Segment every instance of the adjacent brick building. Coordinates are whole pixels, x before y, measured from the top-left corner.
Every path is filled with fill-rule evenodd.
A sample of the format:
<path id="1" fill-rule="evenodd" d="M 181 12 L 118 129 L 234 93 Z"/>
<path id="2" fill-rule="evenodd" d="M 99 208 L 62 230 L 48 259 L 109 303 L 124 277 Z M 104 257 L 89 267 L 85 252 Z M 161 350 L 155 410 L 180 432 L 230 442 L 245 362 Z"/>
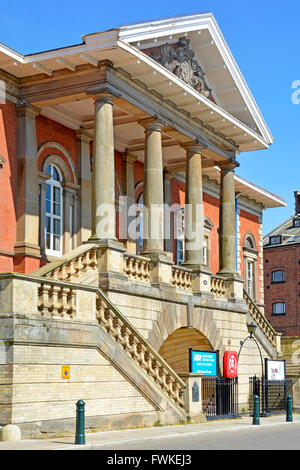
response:
<path id="1" fill-rule="evenodd" d="M 299 199 L 300 191 L 295 191 L 295 214 L 290 218 L 277 227 L 264 237 L 264 266 L 265 288 L 265 312 L 267 317 L 276 330 L 287 336 L 300 336 L 300 210 Z"/>

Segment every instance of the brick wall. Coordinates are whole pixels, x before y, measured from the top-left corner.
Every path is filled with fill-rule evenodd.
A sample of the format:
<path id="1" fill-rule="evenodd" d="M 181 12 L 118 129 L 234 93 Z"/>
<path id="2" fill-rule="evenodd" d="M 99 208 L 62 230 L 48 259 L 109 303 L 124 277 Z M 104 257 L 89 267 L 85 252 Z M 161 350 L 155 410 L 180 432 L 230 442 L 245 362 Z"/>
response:
<path id="1" fill-rule="evenodd" d="M 300 308 L 300 267 L 299 263 L 300 259 L 300 245 L 284 246 L 264 249 L 264 265 L 265 287 L 265 308 L 266 316 L 269 320 L 275 329 L 289 336 L 296 336 L 300 334 L 300 324 L 299 320 Z M 286 302 L 286 315 L 272 315 L 272 304 L 277 302 Z M 285 271 L 285 282 L 281 283 L 272 283 L 272 271 L 281 270 Z"/>

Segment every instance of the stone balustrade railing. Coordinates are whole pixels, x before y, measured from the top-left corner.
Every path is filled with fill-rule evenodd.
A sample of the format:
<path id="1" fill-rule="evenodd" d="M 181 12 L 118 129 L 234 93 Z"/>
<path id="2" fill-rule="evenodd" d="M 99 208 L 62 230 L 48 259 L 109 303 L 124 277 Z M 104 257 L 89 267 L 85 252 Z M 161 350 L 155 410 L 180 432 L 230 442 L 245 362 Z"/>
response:
<path id="1" fill-rule="evenodd" d="M 275 349 L 277 348 L 277 333 L 266 318 L 260 311 L 258 307 L 244 289 L 243 293 L 243 297 L 248 306 L 248 310 L 258 327 L 259 327 Z"/>
<path id="2" fill-rule="evenodd" d="M 183 394 L 185 384 L 167 363 L 150 345 L 126 319 L 98 287 L 87 286 L 28 275 L 13 273 L 0 274 L 0 309 L 1 315 L 9 315 L 13 314 L 31 317 L 41 316 L 46 319 L 58 319 L 89 322 L 93 324 L 98 323 L 115 342 L 119 344 L 132 359 L 137 362 L 150 379 L 154 381 L 180 409 L 184 409 Z"/>
<path id="3" fill-rule="evenodd" d="M 35 272 L 34 274 L 40 276 L 55 280 L 68 282 L 72 282 L 82 274 L 88 271 L 97 269 L 98 263 L 97 246 L 92 244 L 85 244 L 74 250 L 70 253 L 60 258 L 58 262 L 52 262 L 44 266 Z"/>
<path id="4" fill-rule="evenodd" d="M 211 279 L 211 292 L 214 296 L 215 297 L 219 298 L 226 299 L 226 282 L 225 280 L 221 278 L 216 276 L 212 276 Z"/>
<path id="5" fill-rule="evenodd" d="M 187 269 L 182 268 L 178 266 L 172 266 L 172 285 L 180 289 L 191 291 L 192 287 L 192 281 L 191 277 L 192 275 L 192 271 Z"/>
<path id="6" fill-rule="evenodd" d="M 149 259 L 144 257 L 132 255 L 126 253 L 124 256 L 124 273 L 128 276 L 130 280 L 135 281 L 148 282 L 150 281 L 151 267 L 151 263 Z"/>
<path id="7" fill-rule="evenodd" d="M 76 315 L 76 290 L 70 287 L 66 287 L 65 285 L 51 284 L 42 282 L 40 287 L 38 289 L 38 309 L 42 316 L 47 316 L 65 318 L 74 318 Z"/>
<path id="8" fill-rule="evenodd" d="M 155 383 L 157 383 L 160 387 L 173 401 L 179 408 L 184 408 L 183 393 L 185 385 L 178 375 L 173 371 L 167 363 L 142 337 L 130 324 L 117 309 L 110 302 L 103 293 L 99 293 L 97 300 L 97 319 L 99 323 L 114 340 L 121 345 L 124 350 L 131 356 Z"/>

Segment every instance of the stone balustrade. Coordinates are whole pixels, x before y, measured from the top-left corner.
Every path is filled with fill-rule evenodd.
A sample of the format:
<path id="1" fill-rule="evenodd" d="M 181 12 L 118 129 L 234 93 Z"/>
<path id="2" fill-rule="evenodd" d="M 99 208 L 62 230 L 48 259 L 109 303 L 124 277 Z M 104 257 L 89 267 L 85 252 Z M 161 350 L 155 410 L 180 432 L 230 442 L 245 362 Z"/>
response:
<path id="1" fill-rule="evenodd" d="M 152 380 L 159 385 L 164 392 L 172 399 L 177 406 L 184 409 L 183 392 L 185 384 L 169 366 L 129 323 L 123 316 L 109 301 L 103 294 L 99 294 L 97 300 L 97 319 L 99 323 L 114 340 L 119 343 L 132 359 L 136 361 Z"/>
<path id="2" fill-rule="evenodd" d="M 75 289 L 64 286 L 66 285 L 49 284 L 42 282 L 40 287 L 38 289 L 38 310 L 42 316 L 48 316 L 64 318 L 74 318 L 76 315 L 76 293 Z"/>
<path id="3" fill-rule="evenodd" d="M 89 271 L 95 271 L 98 267 L 98 247 L 93 244 L 84 244 L 61 257 L 59 260 L 50 262 L 33 273 L 39 277 L 45 277 L 54 280 L 68 282 L 76 282 L 80 276 Z"/>
<path id="4" fill-rule="evenodd" d="M 278 349 L 277 338 L 278 335 L 274 329 L 265 316 L 261 313 L 259 309 L 255 303 L 247 293 L 244 289 L 243 297 L 248 307 L 248 311 L 258 327 L 259 327 L 275 349 Z"/>
<path id="5" fill-rule="evenodd" d="M 0 275 L 0 309 L 1 315 L 14 314 L 25 316 L 31 318 L 38 316 L 49 318 L 98 323 L 115 342 L 119 344 L 128 355 L 139 364 L 144 371 L 172 400 L 180 409 L 184 409 L 183 394 L 185 384 L 167 363 L 150 345 L 126 319 L 122 314 L 111 302 L 99 288 L 64 282 L 46 278 L 42 279 L 29 275 L 14 273 Z"/>
<path id="6" fill-rule="evenodd" d="M 191 277 L 192 275 L 192 271 L 187 269 L 182 268 L 178 266 L 172 266 L 172 285 L 176 287 L 177 288 L 191 292 L 192 288 L 192 281 Z"/>
<path id="7" fill-rule="evenodd" d="M 219 298 L 226 299 L 226 281 L 223 279 L 219 277 L 212 276 L 211 279 L 211 293 L 215 296 L 213 297 Z"/>
<path id="8" fill-rule="evenodd" d="M 150 282 L 151 266 L 150 260 L 148 258 L 134 255 L 124 254 L 124 272 L 129 278 L 131 280 L 135 282 Z"/>

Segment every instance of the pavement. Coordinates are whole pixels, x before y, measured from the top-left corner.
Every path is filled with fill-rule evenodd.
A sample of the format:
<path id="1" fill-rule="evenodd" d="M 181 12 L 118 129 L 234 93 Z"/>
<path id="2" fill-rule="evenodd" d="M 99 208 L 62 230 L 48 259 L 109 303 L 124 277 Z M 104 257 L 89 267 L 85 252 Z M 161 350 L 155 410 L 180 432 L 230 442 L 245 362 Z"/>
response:
<path id="1" fill-rule="evenodd" d="M 11 450 L 91 450 L 103 450 L 116 446 L 132 444 L 138 441 L 142 451 L 143 447 L 143 443 L 148 445 L 152 441 L 154 447 L 156 440 L 182 436 L 182 438 L 199 435 L 207 435 L 222 432 L 222 433 L 258 427 L 253 425 L 251 417 L 243 417 L 234 419 L 209 421 L 204 423 L 194 424 L 187 424 L 156 427 L 121 430 L 94 432 L 86 432 L 85 437 L 86 441 L 86 445 L 74 445 L 75 436 L 63 437 L 54 437 L 49 439 L 27 440 L 23 440 L 15 442 L 0 442 L 0 451 Z M 291 427 L 296 424 L 300 425 L 300 414 L 293 414 L 293 423 L 286 423 L 286 415 L 278 415 L 265 418 L 260 417 L 260 428 L 268 428 L 282 426 L 286 426 Z"/>

